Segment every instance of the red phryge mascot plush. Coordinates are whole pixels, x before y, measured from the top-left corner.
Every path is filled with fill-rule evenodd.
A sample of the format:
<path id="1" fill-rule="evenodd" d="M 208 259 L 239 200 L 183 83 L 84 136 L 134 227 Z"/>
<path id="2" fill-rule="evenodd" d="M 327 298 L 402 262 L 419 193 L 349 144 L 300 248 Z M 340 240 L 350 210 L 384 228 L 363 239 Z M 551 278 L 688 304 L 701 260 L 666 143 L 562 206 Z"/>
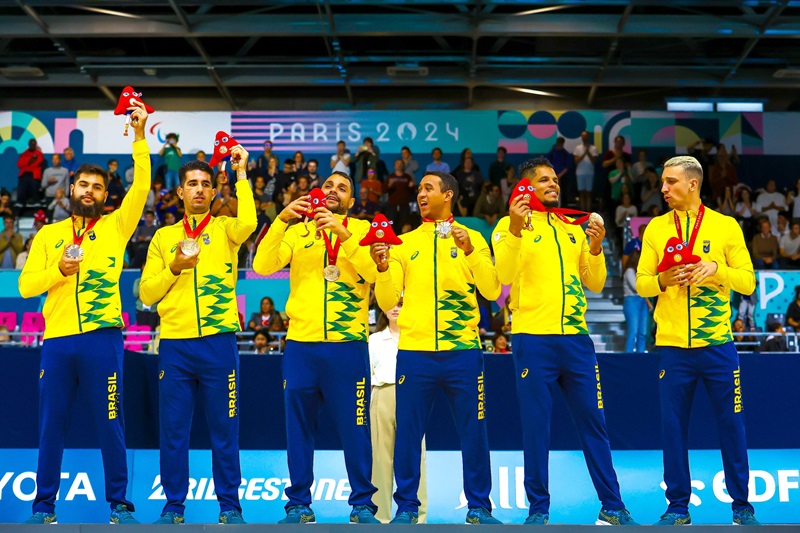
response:
<path id="1" fill-rule="evenodd" d="M 212 168 L 221 162 L 222 162 L 221 170 L 225 172 L 226 161 L 231 158 L 231 149 L 239 144 L 231 135 L 223 131 L 218 131 L 215 138 L 213 154 L 209 164 Z"/>
<path id="2" fill-rule="evenodd" d="M 523 195 L 528 206 L 532 209 L 535 209 L 531 199 L 535 197 L 534 189 L 530 182 L 527 178 L 522 178 L 515 186 L 509 199 L 509 206 L 513 205 L 519 196 Z"/>
<path id="3" fill-rule="evenodd" d="M 114 112 L 115 115 L 126 115 L 126 121 L 125 125 L 124 136 L 128 136 L 128 131 L 131 119 L 131 111 L 127 109 L 132 106 L 134 101 L 141 102 L 145 107 L 146 112 L 150 114 L 154 112 L 154 109 L 142 101 L 142 92 L 136 92 L 131 86 L 127 86 L 123 89 Z"/>
<path id="4" fill-rule="evenodd" d="M 305 237 L 310 233 L 307 226 L 308 221 L 313 219 L 316 214 L 316 208 L 323 207 L 327 208 L 327 203 L 326 196 L 320 188 L 314 188 L 309 193 L 309 199 L 310 207 L 304 214 L 303 224 L 306 230 L 306 234 L 302 236 Z M 316 238 L 320 238 L 318 234 Z"/>
<path id="5" fill-rule="evenodd" d="M 688 245 L 683 242 L 679 237 L 672 237 L 666 243 L 664 256 L 660 264 L 658 265 L 657 270 L 660 273 L 668 270 L 674 266 L 697 263 L 701 261 L 700 257 L 693 255 Z"/>
<path id="6" fill-rule="evenodd" d="M 397 237 L 392 227 L 392 223 L 382 214 L 377 214 L 374 218 L 369 231 L 359 243 L 362 247 L 377 243 L 383 243 L 389 245 L 395 245 L 402 244 L 401 239 Z"/>

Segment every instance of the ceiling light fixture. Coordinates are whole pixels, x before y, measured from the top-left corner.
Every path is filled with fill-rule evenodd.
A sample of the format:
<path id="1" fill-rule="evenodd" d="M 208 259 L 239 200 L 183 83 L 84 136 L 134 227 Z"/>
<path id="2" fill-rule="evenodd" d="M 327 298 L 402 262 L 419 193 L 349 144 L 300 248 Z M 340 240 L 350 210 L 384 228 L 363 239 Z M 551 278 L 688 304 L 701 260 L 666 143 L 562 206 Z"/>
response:
<path id="1" fill-rule="evenodd" d="M 515 91 L 533 95 L 550 97 L 561 98 L 564 96 L 559 94 L 549 92 L 531 89 L 519 87 L 506 87 L 507 89 Z"/>

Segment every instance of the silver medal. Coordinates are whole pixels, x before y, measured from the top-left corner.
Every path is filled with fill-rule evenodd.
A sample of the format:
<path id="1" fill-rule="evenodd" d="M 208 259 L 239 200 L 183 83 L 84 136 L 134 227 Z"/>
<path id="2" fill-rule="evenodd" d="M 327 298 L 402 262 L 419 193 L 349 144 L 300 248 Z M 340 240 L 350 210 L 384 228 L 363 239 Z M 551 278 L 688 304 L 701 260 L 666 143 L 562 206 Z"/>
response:
<path id="1" fill-rule="evenodd" d="M 339 268 L 335 265 L 327 265 L 324 270 L 324 278 L 330 282 L 334 282 L 338 280 L 340 276 L 340 272 Z"/>
<path id="2" fill-rule="evenodd" d="M 200 250 L 200 247 L 196 240 L 192 238 L 187 238 L 181 242 L 181 249 L 184 255 L 191 257 L 198 254 Z"/>
<path id="3" fill-rule="evenodd" d="M 84 255 L 84 251 L 79 245 L 75 244 L 70 244 L 65 250 L 65 255 L 69 258 L 75 260 L 81 260 Z"/>
<path id="4" fill-rule="evenodd" d="M 438 223 L 436 231 L 439 238 L 445 239 L 450 237 L 452 229 L 452 224 L 446 220 L 442 222 Z"/>

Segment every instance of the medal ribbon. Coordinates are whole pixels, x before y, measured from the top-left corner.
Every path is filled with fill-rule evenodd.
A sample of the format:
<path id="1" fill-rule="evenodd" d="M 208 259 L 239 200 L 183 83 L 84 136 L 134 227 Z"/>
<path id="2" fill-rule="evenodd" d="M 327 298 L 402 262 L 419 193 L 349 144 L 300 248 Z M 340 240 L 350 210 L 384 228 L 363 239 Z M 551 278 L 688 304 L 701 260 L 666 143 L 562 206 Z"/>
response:
<path id="1" fill-rule="evenodd" d="M 330 239 L 327 233 L 322 232 L 325 243 L 328 259 L 328 265 L 336 265 L 341 244 L 341 240 L 339 238 L 333 246 Z M 344 227 L 347 228 L 349 218 L 345 217 L 342 222 Z"/>
<path id="2" fill-rule="evenodd" d="M 72 216 L 73 226 L 72 224 L 73 236 L 73 243 L 80 247 L 85 236 L 95 225 L 98 222 L 99 218 L 92 219 L 89 223 L 85 228 L 84 232 L 80 235 L 78 235 L 75 229 L 75 218 L 76 217 Z"/>
<path id="3" fill-rule="evenodd" d="M 565 224 L 580 225 L 588 221 L 590 214 L 582 211 L 566 208 L 546 208 L 541 202 L 535 194 L 532 194 L 529 206 L 535 211 L 552 213 Z M 573 220 L 568 219 L 567 216 L 577 217 Z"/>
<path id="4" fill-rule="evenodd" d="M 703 218 L 705 210 L 705 206 L 701 204 L 698 210 L 697 216 L 692 231 L 690 238 L 687 244 L 689 253 L 693 253 L 693 248 L 696 241 Z M 679 238 L 685 243 L 686 242 L 682 234 L 680 220 L 677 211 L 673 211 L 674 216 L 674 220 Z"/>
<path id="5" fill-rule="evenodd" d="M 454 217 L 452 214 L 450 217 L 445 220 L 439 221 L 433 219 L 423 218 L 422 221 L 425 222 L 437 223 L 442 222 L 446 222 L 453 223 L 454 221 Z"/>
<path id="6" fill-rule="evenodd" d="M 209 212 L 197 226 L 193 231 L 190 225 L 188 219 L 185 214 L 183 220 L 183 225 L 186 233 L 189 238 L 194 239 L 201 234 L 210 221 L 211 213 Z"/>

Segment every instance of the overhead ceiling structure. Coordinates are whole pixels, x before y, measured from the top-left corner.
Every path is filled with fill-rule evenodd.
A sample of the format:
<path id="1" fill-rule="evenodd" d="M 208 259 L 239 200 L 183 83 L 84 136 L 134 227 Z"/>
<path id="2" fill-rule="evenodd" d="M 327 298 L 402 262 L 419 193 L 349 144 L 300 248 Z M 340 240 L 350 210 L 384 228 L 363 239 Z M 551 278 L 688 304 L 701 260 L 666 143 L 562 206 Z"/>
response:
<path id="1" fill-rule="evenodd" d="M 763 99 L 767 110 L 800 110 L 800 0 L 556 0 L 536 2 L 505 0 L 215 0 L 77 1 L 17 0 L 0 4 L 0 108 L 70 109 L 107 106 L 125 84 L 146 92 L 149 103 L 172 109 L 490 108 L 512 104 L 532 107 L 665 109 L 665 98 Z"/>

